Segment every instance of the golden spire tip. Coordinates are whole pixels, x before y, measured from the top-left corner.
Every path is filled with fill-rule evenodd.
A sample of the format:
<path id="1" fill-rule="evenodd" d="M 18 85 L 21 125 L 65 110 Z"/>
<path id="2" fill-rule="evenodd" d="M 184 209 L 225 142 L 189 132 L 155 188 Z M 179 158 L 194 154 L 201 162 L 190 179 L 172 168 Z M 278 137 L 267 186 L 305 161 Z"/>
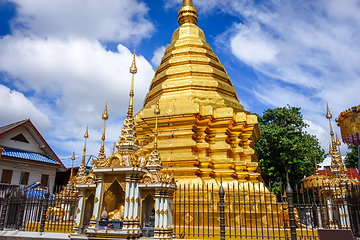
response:
<path id="1" fill-rule="evenodd" d="M 88 127 L 87 125 L 85 136 L 84 134 L 84 138 L 88 138 L 89 137 L 88 134 Z"/>
<path id="2" fill-rule="evenodd" d="M 130 68 L 130 73 L 135 74 L 137 73 L 137 70 L 135 58 L 136 54 L 135 53 L 135 48 L 134 50 L 133 59 L 132 64 Z"/>
<path id="3" fill-rule="evenodd" d="M 191 0 L 183 0 L 182 6 L 184 7 L 185 6 L 189 6 L 193 7 L 193 1 Z"/>
<path id="4" fill-rule="evenodd" d="M 329 109 L 328 104 L 329 103 L 326 103 L 327 107 L 327 113 L 326 117 L 327 119 L 331 119 L 332 117 L 332 116 Z"/>
<path id="5" fill-rule="evenodd" d="M 107 107 L 107 103 L 106 103 L 104 112 L 102 116 L 103 121 L 104 120 L 107 120 L 108 118 Z"/>

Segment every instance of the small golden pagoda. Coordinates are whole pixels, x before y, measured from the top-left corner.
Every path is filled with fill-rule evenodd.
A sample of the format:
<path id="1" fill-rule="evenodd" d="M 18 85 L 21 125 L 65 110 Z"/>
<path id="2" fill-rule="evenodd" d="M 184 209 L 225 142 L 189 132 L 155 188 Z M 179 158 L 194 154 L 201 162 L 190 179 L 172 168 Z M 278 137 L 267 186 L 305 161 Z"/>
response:
<path id="1" fill-rule="evenodd" d="M 104 126 L 101 145 L 99 154 L 88 174 L 86 172 L 85 162 L 86 142 L 88 135 L 88 128 L 85 134 L 84 156 L 78 172 L 74 179 L 76 186 L 80 193 L 78 203 L 75 228 L 78 232 L 71 235 L 71 239 L 90 239 L 121 238 L 136 239 L 145 235 L 144 230 L 151 233 L 155 239 L 173 239 L 172 214 L 172 202 L 173 194 L 176 188 L 174 176 L 160 172 L 162 168 L 161 158 L 157 148 L 157 116 L 155 120 L 155 143 L 150 155 L 145 157 L 141 155 L 137 141 L 133 114 L 134 76 L 137 71 L 134 52 L 134 57 L 130 71 L 132 78 L 129 107 L 119 139 L 116 145 L 117 151 L 113 150 L 110 156 L 106 158 L 104 147 L 106 121 L 108 117 L 106 104 L 103 116 Z M 158 106 L 155 110 L 156 116 L 160 114 Z"/>
<path id="2" fill-rule="evenodd" d="M 193 5 L 192 0 L 183 0 L 182 6 L 178 12 L 179 27 L 175 31 L 152 81 L 144 102 L 144 106 L 135 117 L 136 130 L 140 148 L 146 156 L 154 147 L 154 139 L 155 117 L 154 110 L 158 101 L 161 112 L 158 117 L 159 123 L 158 148 L 161 154 L 164 167 L 163 171 L 169 171 L 173 173 L 179 184 L 198 184 L 213 183 L 217 184 L 222 174 L 224 184 L 256 182 L 261 179 L 258 169 L 258 162 L 254 149 L 254 145 L 260 134 L 256 115 L 251 114 L 243 108 L 231 81 L 225 69 L 206 41 L 204 33 L 197 25 L 198 20 L 197 10 Z"/>
<path id="3" fill-rule="evenodd" d="M 331 141 L 329 148 L 329 153 L 331 156 L 331 163 L 330 170 L 331 176 L 325 177 L 322 185 L 323 187 L 320 192 L 324 198 L 324 202 L 329 206 L 326 209 L 328 217 L 328 226 L 332 229 L 339 228 L 345 226 L 349 226 L 349 213 L 346 196 L 346 192 L 354 185 L 358 185 L 358 181 L 356 181 L 352 178 L 349 178 L 346 174 L 346 168 L 343 163 L 341 156 L 340 147 L 341 144 L 336 134 L 336 141 L 334 135 L 331 123 L 332 114 L 330 112 L 327 104 L 327 112 L 326 117 L 329 121 Z M 338 206 L 338 212 L 336 215 L 332 207 L 332 206 Z"/>
<path id="4" fill-rule="evenodd" d="M 315 188 L 319 187 L 321 188 L 323 184 L 323 180 L 327 177 L 319 172 L 317 163 L 316 158 L 316 154 L 315 157 L 315 169 L 312 175 L 307 177 L 303 179 L 302 180 L 305 188 Z"/>

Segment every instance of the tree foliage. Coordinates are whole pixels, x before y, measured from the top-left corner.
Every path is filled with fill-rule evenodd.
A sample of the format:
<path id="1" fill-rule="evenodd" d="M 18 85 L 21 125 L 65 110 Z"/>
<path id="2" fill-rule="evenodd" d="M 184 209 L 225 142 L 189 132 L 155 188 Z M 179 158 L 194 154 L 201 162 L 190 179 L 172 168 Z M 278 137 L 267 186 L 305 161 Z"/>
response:
<path id="1" fill-rule="evenodd" d="M 314 159 L 314 155 L 316 154 L 318 162 L 322 162 L 324 158 L 324 152 L 315 136 L 308 134 L 305 130 L 308 126 L 304 121 L 299 108 L 288 106 L 272 109 L 268 109 L 264 111 L 263 116 L 259 116 L 259 122 L 261 133 L 261 137 L 256 144 L 256 153 L 258 158 L 262 176 L 265 181 L 273 183 L 286 182 L 286 174 L 288 171 L 290 183 L 298 183 L 305 176 L 311 175 L 315 168 Z"/>
<path id="2" fill-rule="evenodd" d="M 358 166 L 358 146 L 348 145 L 348 150 L 349 148 L 350 152 L 348 152 L 345 158 L 345 164 L 347 168 L 357 168 Z"/>

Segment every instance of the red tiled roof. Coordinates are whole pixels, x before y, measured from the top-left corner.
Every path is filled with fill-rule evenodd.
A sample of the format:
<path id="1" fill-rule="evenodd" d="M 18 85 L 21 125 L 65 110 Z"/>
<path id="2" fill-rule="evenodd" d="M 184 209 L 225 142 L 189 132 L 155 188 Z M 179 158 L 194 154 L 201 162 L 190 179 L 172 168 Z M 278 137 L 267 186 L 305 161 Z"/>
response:
<path id="1" fill-rule="evenodd" d="M 360 180 L 360 175 L 358 174 L 356 169 L 354 168 L 349 168 L 351 169 L 347 169 L 346 176 L 347 174 L 348 178 L 352 178 Z M 331 172 L 330 174 L 330 169 L 325 169 L 327 170 L 319 170 L 319 173 L 324 174 L 322 175 L 332 176 Z"/>

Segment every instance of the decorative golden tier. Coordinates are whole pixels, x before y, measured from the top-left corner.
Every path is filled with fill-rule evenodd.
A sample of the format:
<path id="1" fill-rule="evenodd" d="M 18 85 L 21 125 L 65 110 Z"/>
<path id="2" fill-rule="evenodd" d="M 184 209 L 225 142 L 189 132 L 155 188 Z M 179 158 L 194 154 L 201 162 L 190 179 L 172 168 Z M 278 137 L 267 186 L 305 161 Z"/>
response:
<path id="1" fill-rule="evenodd" d="M 259 179 L 258 164 L 253 145 L 260 136 L 257 117 L 244 110 L 239 100 L 231 81 L 223 66 L 206 41 L 204 33 L 197 25 L 197 11 L 192 2 L 184 0 L 178 14 L 179 28 L 175 31 L 152 81 L 144 102 L 144 107 L 135 117 L 137 135 L 139 143 L 145 155 L 150 153 L 154 146 L 155 115 L 154 110 L 158 100 L 161 113 L 158 117 L 158 148 L 162 156 L 163 170 L 172 172 L 179 183 L 215 183 L 222 175 L 225 182 L 238 182 L 255 181 Z"/>
<path id="2" fill-rule="evenodd" d="M 343 141 L 344 142 L 351 145 L 355 145 L 359 146 L 360 144 L 360 116 L 359 111 L 360 113 L 360 105 L 351 108 L 345 111 L 341 112 L 337 120 L 337 125 L 340 126 L 342 139 Z"/>

